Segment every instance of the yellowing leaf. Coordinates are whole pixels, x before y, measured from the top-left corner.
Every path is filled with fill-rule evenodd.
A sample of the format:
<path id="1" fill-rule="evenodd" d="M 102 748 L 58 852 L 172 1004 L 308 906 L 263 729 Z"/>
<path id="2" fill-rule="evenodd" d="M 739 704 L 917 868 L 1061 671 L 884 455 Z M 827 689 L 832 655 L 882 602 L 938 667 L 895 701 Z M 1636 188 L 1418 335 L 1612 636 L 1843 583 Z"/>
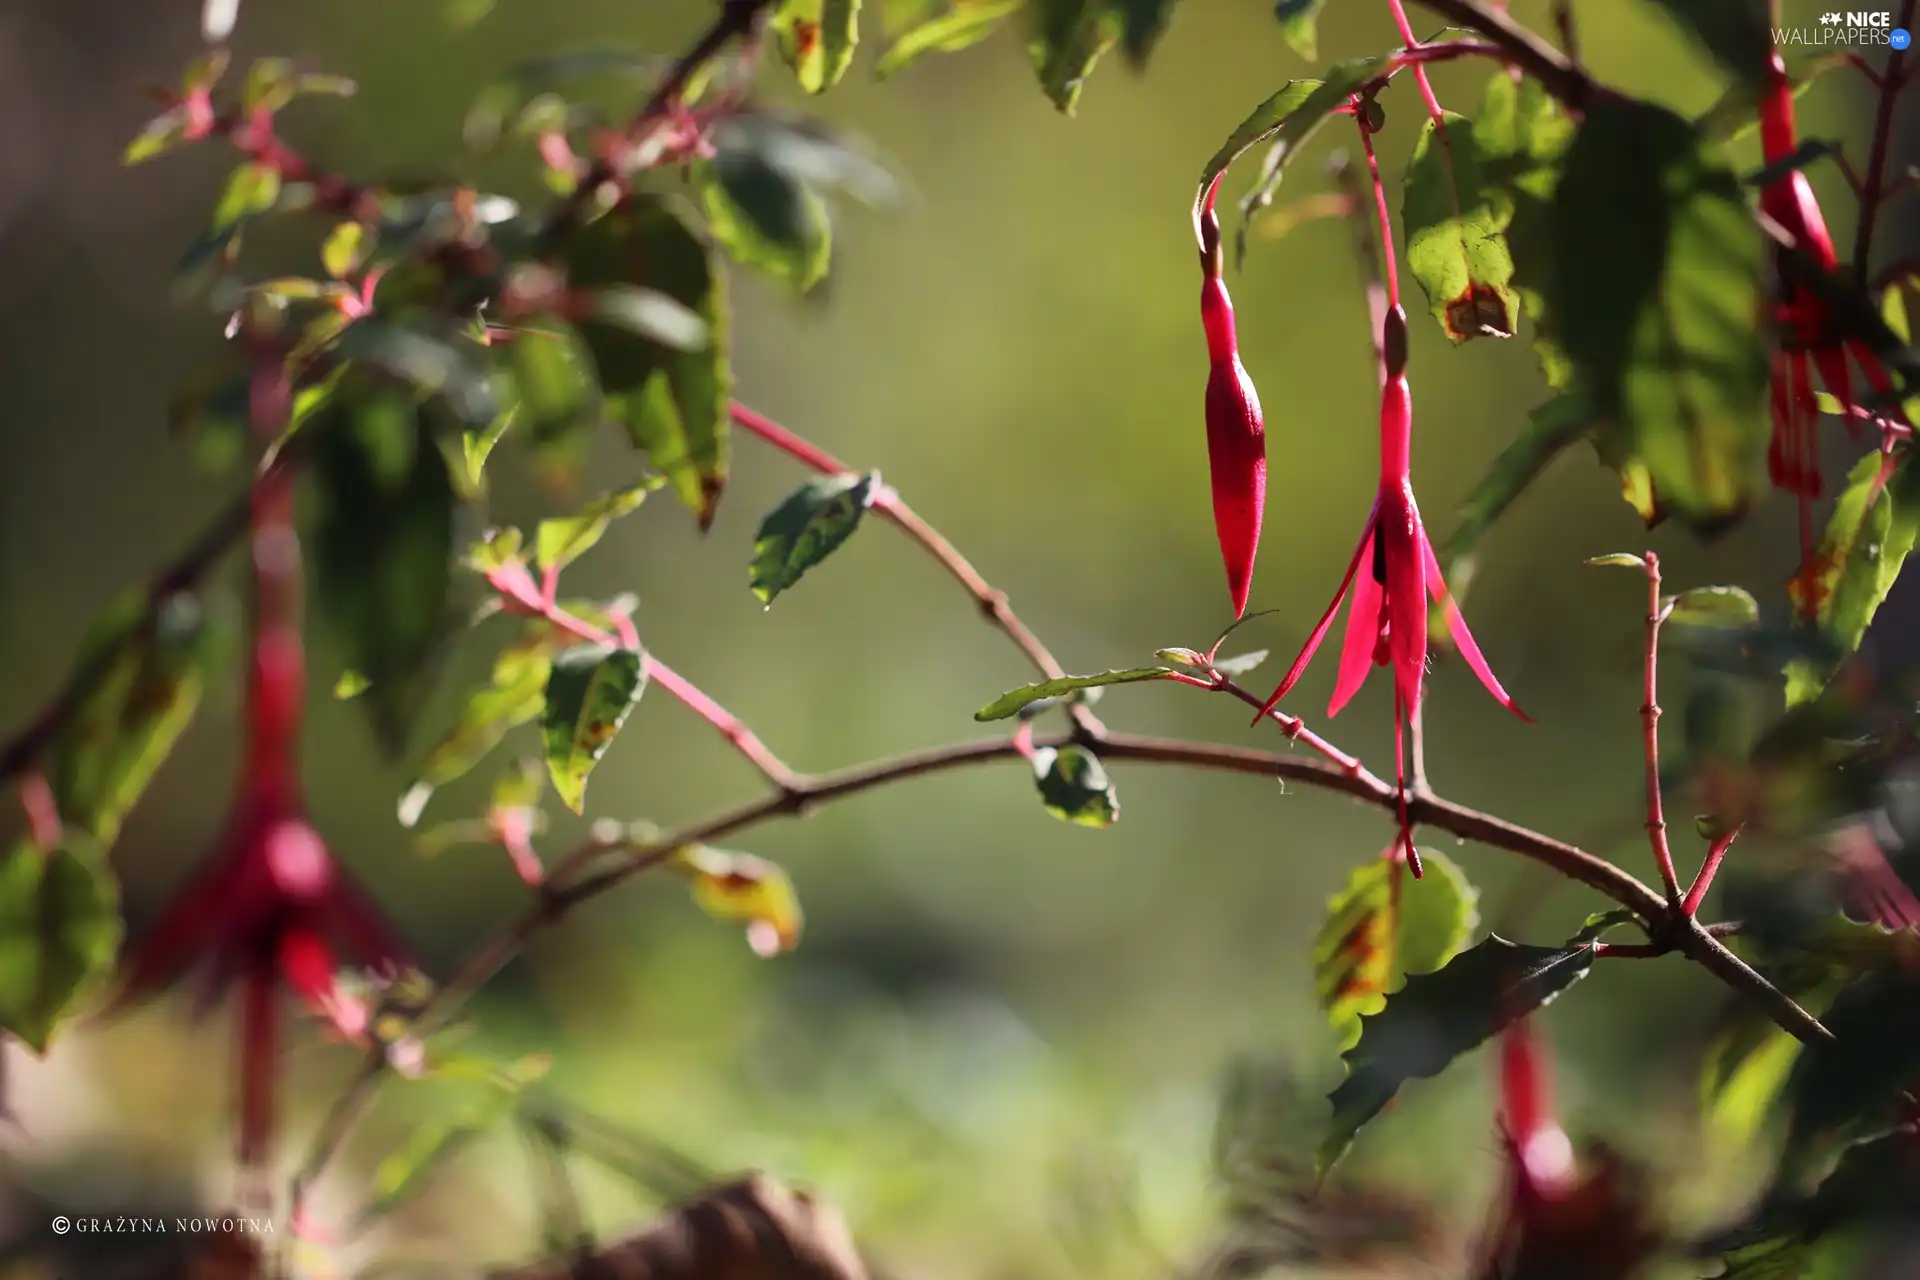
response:
<path id="1" fill-rule="evenodd" d="M 689 846 L 676 851 L 669 865 L 688 879 L 695 903 L 717 919 L 747 921 L 749 946 L 760 956 L 774 956 L 797 946 L 804 920 L 792 882 L 778 865 L 752 855 L 726 852 L 702 846 Z"/>

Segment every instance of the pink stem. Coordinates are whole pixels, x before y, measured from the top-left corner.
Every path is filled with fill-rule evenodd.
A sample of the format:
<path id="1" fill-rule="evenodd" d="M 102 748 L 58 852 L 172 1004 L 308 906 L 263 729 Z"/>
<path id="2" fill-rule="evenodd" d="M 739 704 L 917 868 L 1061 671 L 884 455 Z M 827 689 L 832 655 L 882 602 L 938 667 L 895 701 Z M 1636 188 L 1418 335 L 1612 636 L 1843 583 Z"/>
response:
<path id="1" fill-rule="evenodd" d="M 1682 903 L 1682 908 L 1687 917 L 1695 916 L 1711 885 L 1719 867 L 1730 847 L 1742 830 L 1742 826 L 1737 826 L 1713 841 L 1694 881 L 1688 890 Z"/>
<path id="2" fill-rule="evenodd" d="M 1657 668 L 1659 631 L 1664 618 L 1659 560 L 1650 550 L 1644 556 L 1648 584 L 1642 717 L 1643 726 L 1647 811 L 1646 828 L 1654 856 L 1670 905 L 1679 908 L 1681 897 L 1664 819 L 1659 757 L 1658 723 L 1661 713 L 1657 698 Z"/>
<path id="3" fill-rule="evenodd" d="M 1443 119 L 1443 111 L 1431 86 L 1422 62 L 1414 62 L 1414 69 L 1417 83 L 1431 118 L 1438 124 Z M 1389 0 L 1389 5 L 1403 42 L 1409 50 L 1417 50 L 1422 46 L 1414 34 L 1404 7 L 1402 0 Z"/>
<path id="4" fill-rule="evenodd" d="M 1364 112 L 1356 111 L 1355 118 L 1361 137 L 1375 198 L 1376 209 L 1381 233 L 1381 249 L 1385 270 L 1389 308 L 1399 308 L 1400 297 L 1391 218 L 1377 157 L 1372 140 L 1372 132 L 1367 123 Z"/>

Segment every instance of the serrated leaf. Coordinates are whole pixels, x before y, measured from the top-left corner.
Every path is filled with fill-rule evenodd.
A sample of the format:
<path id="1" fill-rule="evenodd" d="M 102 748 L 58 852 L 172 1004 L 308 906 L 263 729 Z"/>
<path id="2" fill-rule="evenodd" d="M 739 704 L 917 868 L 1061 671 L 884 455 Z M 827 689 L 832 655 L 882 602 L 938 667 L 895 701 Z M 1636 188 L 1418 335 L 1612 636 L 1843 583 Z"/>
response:
<path id="1" fill-rule="evenodd" d="M 643 693 L 647 682 L 644 659 L 638 651 L 586 644 L 555 655 L 546 686 L 543 728 L 548 768 L 559 797 L 575 813 L 582 813 L 587 779 Z"/>
<path id="2" fill-rule="evenodd" d="M 1745 628 L 1759 623 L 1759 604 L 1752 594 L 1737 586 L 1721 585 L 1690 589 L 1677 595 L 1667 616 L 1668 622 L 1686 626 Z"/>
<path id="3" fill-rule="evenodd" d="M 736 262 L 765 271 L 803 293 L 825 278 L 830 261 L 831 233 L 825 205 L 817 193 L 753 151 L 731 150 L 695 167 L 695 181 L 713 237 Z"/>
<path id="4" fill-rule="evenodd" d="M 1775 45 L 1764 0 L 1652 0 L 1664 11 L 1733 77 L 1748 84 L 1759 84 Z"/>
<path id="5" fill-rule="evenodd" d="M 503 650 L 494 662 L 489 684 L 470 696 L 455 723 L 427 755 L 415 782 L 400 802 L 399 819 L 403 826 L 414 826 L 435 789 L 467 773 L 514 728 L 539 716 L 545 705 L 547 685 L 551 669 L 550 641 L 522 641 Z"/>
<path id="6" fill-rule="evenodd" d="M 1510 337 L 1515 331 L 1519 300 L 1513 288 L 1514 263 L 1504 233 L 1511 215 L 1484 175 L 1473 124 L 1451 112 L 1424 124 L 1407 169 L 1403 192 L 1402 217 L 1408 267 L 1428 297 L 1432 313 L 1452 341 L 1460 343 L 1479 336 Z"/>
<path id="7" fill-rule="evenodd" d="M 1097 756 L 1085 747 L 1070 745 L 1059 748 L 1040 748 L 1033 753 L 1032 763 L 1037 786 L 1047 812 L 1064 821 L 1096 828 L 1110 827 L 1119 817 L 1117 794 Z"/>
<path id="8" fill-rule="evenodd" d="M 37 1054 L 44 1054 L 56 1033 L 112 972 L 122 933 L 117 884 L 95 846 L 75 832 L 57 849 L 45 850 L 26 840 L 16 841 L 0 858 L 0 1030 L 16 1037 Z"/>
<path id="9" fill-rule="evenodd" d="M 1020 8 L 1023 0 L 953 0 L 943 11 L 899 33 L 877 59 L 874 70 L 876 78 L 888 77 L 928 52 L 956 52 L 975 45 L 992 34 L 1007 17 Z"/>
<path id="10" fill-rule="evenodd" d="M 1793 659 L 1786 668 L 1788 706 L 1809 702 L 1820 693 L 1846 656 L 1856 651 L 1920 536 L 1920 480 L 1912 463 L 1904 458 L 1890 477 L 1882 479 L 1882 457 L 1872 452 L 1858 461 L 1836 503 L 1810 572 L 1795 579 L 1789 588 L 1803 612 L 1811 612 L 1830 653 Z"/>
<path id="11" fill-rule="evenodd" d="M 176 594 L 150 613 L 142 593 L 129 593 L 110 609 L 81 642 L 76 667 L 86 671 L 103 662 L 49 743 L 43 762 L 62 822 L 109 848 L 126 814 L 139 799 L 194 715 L 213 661 L 213 637 L 201 604 L 190 595 Z"/>
<path id="12" fill-rule="evenodd" d="M 542 568 L 551 571 L 561 569 L 600 542 L 613 520 L 637 510 L 655 484 L 644 481 L 634 485 L 604 494 L 571 516 L 541 520 L 536 536 L 537 560 Z"/>
<path id="13" fill-rule="evenodd" d="M 1343 1055 L 1349 1075 L 1329 1097 L 1333 1107 L 1332 1127 L 1320 1150 L 1319 1166 L 1323 1174 L 1343 1155 L 1360 1129 L 1387 1105 L 1405 1082 L 1437 1075 L 1456 1058 L 1554 999 L 1589 971 L 1595 956 L 1590 942 L 1553 948 L 1518 945 L 1492 934 L 1436 972 L 1410 977 L 1404 987 L 1389 997 L 1380 1013 L 1362 1019 L 1360 1040 Z"/>
<path id="14" fill-rule="evenodd" d="M 308 427 L 310 468 L 320 495 L 312 539 L 316 594 L 321 611 L 343 642 L 345 663 L 371 683 L 364 700 L 389 748 L 399 748 L 424 685 L 430 656 L 452 625 L 452 581 L 456 496 L 448 465 L 416 400 L 396 392 L 357 390 L 332 396 Z"/>
<path id="15" fill-rule="evenodd" d="M 1659 507 L 1710 533 L 1742 515 L 1754 495 L 1767 438 L 1765 403 L 1770 368 L 1758 319 L 1765 308 L 1762 242 L 1737 177 L 1713 144 L 1703 143 L 1681 117 L 1651 104 L 1610 100 L 1593 105 L 1569 153 L 1553 205 L 1554 253 L 1551 299 L 1560 338 L 1602 422 L 1597 438 L 1603 449 L 1643 465 Z"/>
<path id="16" fill-rule="evenodd" d="M 1063 114 L 1073 116 L 1085 79 L 1101 55 L 1113 46 L 1121 34 L 1121 21 L 1107 0 L 1027 0 L 1033 21 L 1028 53 L 1046 95 Z"/>
<path id="17" fill-rule="evenodd" d="M 1151 667 L 1109 671 L 1091 675 L 1061 677 L 1024 686 L 1005 693 L 974 714 L 975 721 L 986 722 L 1009 718 L 1031 703 L 1044 699 L 1056 698 L 1083 690 L 1109 685 L 1165 678 L 1172 671 L 1167 666 Z"/>
<path id="18" fill-rule="evenodd" d="M 1461 557 L 1471 554 L 1489 529 L 1564 450 L 1591 431 L 1593 419 L 1584 402 L 1571 395 L 1559 395 L 1532 410 L 1522 431 L 1499 455 L 1460 508 L 1460 522 L 1439 550 L 1440 563 L 1450 568 Z"/>
<path id="19" fill-rule="evenodd" d="M 783 0 L 772 16 L 769 24 L 778 37 L 781 54 L 806 92 L 819 94 L 839 81 L 851 64 L 858 38 L 859 0 Z"/>
<path id="20" fill-rule="evenodd" d="M 1317 23 L 1319 14 L 1324 5 L 1324 0 L 1276 0 L 1275 13 L 1281 27 L 1283 37 L 1291 48 L 1307 61 L 1317 61 Z"/>
<path id="21" fill-rule="evenodd" d="M 767 516 L 757 531 L 749 581 L 754 594 L 765 604 L 796 583 L 810 568 L 820 563 L 851 536 L 874 499 L 879 483 L 878 472 L 861 475 L 849 474 L 816 478 L 801 486 Z"/>
<path id="22" fill-rule="evenodd" d="M 1405 865 L 1379 857 L 1357 867 L 1345 887 L 1330 899 L 1312 953 L 1317 993 L 1340 1049 L 1348 1049 L 1360 1038 L 1361 1016 L 1376 1013 L 1386 1004 L 1387 993 L 1409 974 L 1427 973 L 1442 966 L 1469 943 L 1477 918 L 1477 893 L 1456 865 L 1439 853 L 1421 852 L 1427 873 L 1417 884 L 1407 877 Z M 1400 877 L 1397 945 L 1393 934 L 1395 877 Z"/>
<path id="23" fill-rule="evenodd" d="M 1554 335 L 1552 315 L 1546 303 L 1554 252 L 1551 224 L 1552 200 L 1575 129 L 1573 121 L 1538 81 L 1528 76 L 1517 83 L 1502 69 L 1488 78 L 1473 126 L 1474 143 L 1496 214 L 1494 225 L 1504 231 L 1513 261 L 1512 285 L 1532 325 L 1532 344 L 1550 386 L 1563 387 L 1571 381 L 1571 369 Z"/>
<path id="24" fill-rule="evenodd" d="M 798 944 L 804 919 L 795 889 L 785 871 L 776 864 L 752 855 L 726 852 L 697 844 L 676 850 L 668 865 L 688 879 L 693 899 L 702 910 L 716 919 L 747 922 L 749 944 L 757 954 L 770 957 L 793 949 Z"/>
<path id="25" fill-rule="evenodd" d="M 612 409 L 636 446 L 645 450 L 653 468 L 666 476 L 681 499 L 698 514 L 703 528 L 710 523 L 726 478 L 731 387 L 730 347 L 724 281 L 717 258 L 684 223 L 661 204 L 641 203 L 620 206 L 585 227 L 568 246 L 570 280 L 581 289 L 626 284 L 664 294 L 692 310 L 706 323 L 710 344 L 700 352 L 677 351 L 604 321 L 583 320 L 580 327 Z"/>

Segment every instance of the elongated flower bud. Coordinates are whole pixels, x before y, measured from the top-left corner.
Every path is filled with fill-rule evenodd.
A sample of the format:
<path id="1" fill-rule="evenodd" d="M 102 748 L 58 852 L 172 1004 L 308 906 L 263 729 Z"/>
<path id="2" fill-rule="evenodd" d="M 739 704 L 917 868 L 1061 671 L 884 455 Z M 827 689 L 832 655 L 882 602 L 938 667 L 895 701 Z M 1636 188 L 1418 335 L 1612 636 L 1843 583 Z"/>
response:
<path id="1" fill-rule="evenodd" d="M 1221 273 L 1218 219 L 1209 208 L 1202 218 L 1202 262 L 1205 275 L 1201 296 L 1201 314 L 1209 349 L 1210 367 L 1205 406 L 1215 525 L 1236 618 L 1245 614 L 1262 525 L 1266 484 L 1266 464 L 1263 415 L 1257 392 L 1238 355 L 1233 309 Z"/>

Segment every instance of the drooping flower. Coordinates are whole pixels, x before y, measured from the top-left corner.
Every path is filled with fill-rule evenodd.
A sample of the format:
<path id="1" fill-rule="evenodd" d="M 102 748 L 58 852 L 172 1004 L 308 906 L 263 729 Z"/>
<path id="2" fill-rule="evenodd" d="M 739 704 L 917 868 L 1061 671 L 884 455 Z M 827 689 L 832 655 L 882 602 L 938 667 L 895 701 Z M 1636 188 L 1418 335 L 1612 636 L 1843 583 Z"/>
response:
<path id="1" fill-rule="evenodd" d="M 1883 396 L 1891 395 L 1894 385 L 1878 356 L 1857 339 L 1836 337 L 1827 306 L 1802 284 L 1787 279 L 1783 271 L 1774 307 L 1781 345 L 1772 358 L 1770 408 L 1772 429 L 1768 454 L 1769 479 L 1774 486 L 1797 497 L 1804 578 L 1814 570 L 1815 546 L 1811 511 L 1824 486 L 1819 454 L 1819 408 L 1814 385 L 1815 372 L 1842 409 L 1850 429 L 1857 430 L 1862 413 L 1853 394 L 1849 361 L 1858 366 L 1869 388 Z M 1792 85 L 1782 56 L 1776 51 L 1771 54 L 1760 92 L 1760 127 L 1764 160 L 1769 166 L 1793 165 L 1761 190 L 1762 211 L 1790 235 L 1795 245 L 1825 271 L 1835 271 L 1839 260 L 1821 210 L 1803 168 L 1791 164 L 1799 149 Z M 1798 591 L 1804 607 L 1818 607 L 1812 592 Z M 1899 409 L 1886 410 L 1891 420 L 1901 419 Z"/>
<path id="2" fill-rule="evenodd" d="M 1262 718 L 1297 684 L 1327 633 L 1343 601 L 1352 600 L 1329 717 L 1336 716 L 1360 688 L 1371 666 L 1392 667 L 1394 687 L 1396 775 L 1401 787 L 1401 847 L 1417 879 L 1422 874 L 1405 805 L 1404 731 L 1422 695 L 1427 662 L 1429 598 L 1443 609 L 1451 635 L 1465 661 L 1496 700 L 1523 719 L 1527 719 L 1495 677 L 1449 593 L 1435 552 L 1422 524 L 1410 478 L 1412 400 L 1405 370 L 1405 313 L 1397 305 L 1388 310 L 1382 330 L 1388 375 L 1383 385 L 1380 416 L 1381 476 L 1378 493 L 1341 586 L 1278 688 L 1260 709 Z"/>
<path id="3" fill-rule="evenodd" d="M 1212 496 L 1216 530 L 1236 619 L 1245 615 L 1262 525 L 1266 484 L 1266 462 L 1263 415 L 1256 389 L 1238 354 L 1234 310 L 1223 279 L 1220 229 L 1213 202 L 1219 179 L 1215 179 L 1197 215 L 1203 273 L 1201 316 L 1210 355 L 1205 410 Z"/>
<path id="4" fill-rule="evenodd" d="M 280 988 L 283 984 L 352 1041 L 364 1038 L 366 1009 L 335 985 L 336 957 L 348 953 L 370 967 L 396 970 L 405 963 L 401 947 L 379 912 L 335 861 L 305 814 L 296 764 L 305 686 L 304 652 L 297 620 L 299 548 L 292 524 L 292 478 L 284 469 L 272 468 L 256 482 L 253 500 L 253 553 L 256 575 L 256 616 L 248 675 L 244 761 L 234 806 L 216 856 L 175 898 L 129 962 L 111 1010 L 123 1009 L 155 994 L 196 963 L 205 963 L 202 1012 L 230 989 L 240 987 L 238 1155 L 243 1168 L 258 1170 L 269 1156 L 278 1068 Z"/>

